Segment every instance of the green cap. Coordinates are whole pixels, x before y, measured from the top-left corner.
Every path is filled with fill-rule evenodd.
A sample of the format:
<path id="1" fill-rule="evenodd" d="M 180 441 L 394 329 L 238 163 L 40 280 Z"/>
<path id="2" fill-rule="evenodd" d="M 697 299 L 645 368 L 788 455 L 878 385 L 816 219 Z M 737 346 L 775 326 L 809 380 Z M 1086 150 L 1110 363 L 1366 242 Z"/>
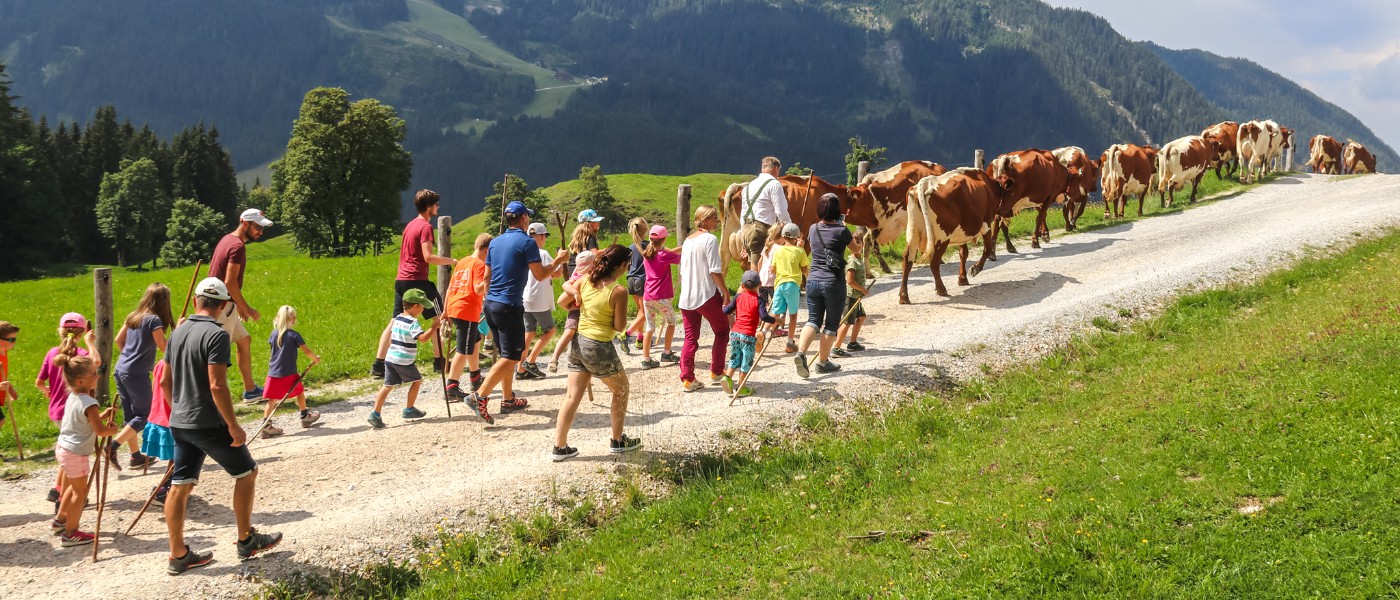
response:
<path id="1" fill-rule="evenodd" d="M 403 295 L 402 300 L 403 304 L 416 304 L 428 308 L 432 307 L 433 303 L 421 289 L 414 288 L 406 291 Z"/>

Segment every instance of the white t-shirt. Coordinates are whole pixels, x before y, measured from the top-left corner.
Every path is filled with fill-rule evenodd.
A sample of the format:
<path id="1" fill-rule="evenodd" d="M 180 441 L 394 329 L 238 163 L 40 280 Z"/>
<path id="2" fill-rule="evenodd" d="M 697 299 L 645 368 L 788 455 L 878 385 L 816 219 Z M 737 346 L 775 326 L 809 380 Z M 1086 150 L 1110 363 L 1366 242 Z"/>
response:
<path id="1" fill-rule="evenodd" d="M 555 306 L 553 291 L 552 279 L 541 281 L 535 278 L 534 274 L 530 271 L 523 293 L 523 307 L 526 312 L 540 312 L 553 310 Z M 548 271 L 553 269 L 553 258 L 547 251 L 541 248 L 540 253 L 541 265 Z"/>
<path id="2" fill-rule="evenodd" d="M 760 286 L 765 287 L 775 287 L 776 273 L 771 271 L 773 248 L 770 247 L 762 252 L 760 267 L 758 272 L 760 276 Z"/>
<path id="3" fill-rule="evenodd" d="M 678 299 L 678 307 L 683 310 L 696 310 L 719 291 L 710 275 L 722 273 L 722 265 L 717 238 L 710 234 L 701 234 L 686 239 L 682 246 L 681 259 L 679 267 L 681 288 Z"/>
<path id="4" fill-rule="evenodd" d="M 97 400 L 88 394 L 70 393 L 67 399 L 59 436 L 57 440 L 57 445 L 70 452 L 81 455 L 92 455 L 95 451 L 96 435 L 85 412 L 88 407 L 98 405 Z"/>

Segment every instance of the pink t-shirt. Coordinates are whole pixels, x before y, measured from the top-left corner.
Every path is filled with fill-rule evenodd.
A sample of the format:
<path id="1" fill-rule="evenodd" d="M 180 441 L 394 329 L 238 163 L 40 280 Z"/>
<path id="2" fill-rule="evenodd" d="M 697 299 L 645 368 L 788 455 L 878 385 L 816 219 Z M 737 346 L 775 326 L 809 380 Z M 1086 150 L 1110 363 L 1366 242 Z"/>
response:
<path id="1" fill-rule="evenodd" d="M 680 253 L 673 253 L 663 248 L 658 248 L 657 253 L 652 257 L 643 261 L 646 276 L 643 297 L 643 301 L 672 299 L 675 295 L 673 284 L 672 270 L 669 265 L 676 265 L 680 263 L 681 257 Z"/>
<path id="2" fill-rule="evenodd" d="M 397 280 L 429 280 L 429 266 L 422 250 L 422 245 L 425 241 L 430 244 L 434 242 L 434 231 L 432 226 L 424 217 L 419 216 L 414 218 L 405 228 L 402 239 Z"/>
<path id="3" fill-rule="evenodd" d="M 155 363 L 153 375 L 153 393 L 148 422 L 165 427 L 169 427 L 170 411 L 170 405 L 160 384 L 161 379 L 167 368 L 166 360 L 161 360 Z"/>
<path id="4" fill-rule="evenodd" d="M 53 347 L 46 355 L 38 376 L 39 380 L 48 382 L 49 388 L 49 415 L 51 420 L 56 423 L 61 423 L 67 403 L 68 392 L 61 368 L 53 363 L 53 359 L 59 353 L 59 347 Z M 84 348 L 77 348 L 77 355 L 84 356 L 88 354 Z"/>

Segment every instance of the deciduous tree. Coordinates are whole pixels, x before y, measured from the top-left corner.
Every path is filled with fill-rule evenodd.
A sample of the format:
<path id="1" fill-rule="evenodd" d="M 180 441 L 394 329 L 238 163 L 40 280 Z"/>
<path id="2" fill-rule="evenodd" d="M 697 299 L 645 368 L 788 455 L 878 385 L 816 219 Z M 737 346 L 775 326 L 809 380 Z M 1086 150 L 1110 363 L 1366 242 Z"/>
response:
<path id="1" fill-rule="evenodd" d="M 188 265 L 211 255 L 215 244 L 226 228 L 222 216 L 212 209 L 192 199 L 182 198 L 174 202 L 166 230 L 166 240 L 160 251 L 161 260 L 169 267 L 176 267 Z"/>
<path id="2" fill-rule="evenodd" d="M 134 259 L 139 264 L 148 258 L 155 259 L 155 242 L 166 229 L 170 208 L 161 186 L 156 165 L 150 158 L 143 158 L 135 161 L 123 161 L 120 171 L 104 175 L 100 188 L 96 213 L 99 228 L 103 236 L 111 242 L 116 251 L 118 265 L 124 266 L 128 260 Z"/>

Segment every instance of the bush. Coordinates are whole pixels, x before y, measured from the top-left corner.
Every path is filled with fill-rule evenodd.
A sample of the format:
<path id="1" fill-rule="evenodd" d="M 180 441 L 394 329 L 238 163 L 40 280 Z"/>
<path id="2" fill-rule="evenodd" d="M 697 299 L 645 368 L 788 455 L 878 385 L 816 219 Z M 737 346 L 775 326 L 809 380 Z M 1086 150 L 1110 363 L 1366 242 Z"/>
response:
<path id="1" fill-rule="evenodd" d="M 212 209 L 194 200 L 188 199 L 178 199 L 174 204 L 167 228 L 167 241 L 162 247 L 160 253 L 161 260 L 169 267 L 178 267 L 192 264 L 199 260 L 211 257 L 213 248 L 223 232 L 224 223 L 222 217 Z"/>

